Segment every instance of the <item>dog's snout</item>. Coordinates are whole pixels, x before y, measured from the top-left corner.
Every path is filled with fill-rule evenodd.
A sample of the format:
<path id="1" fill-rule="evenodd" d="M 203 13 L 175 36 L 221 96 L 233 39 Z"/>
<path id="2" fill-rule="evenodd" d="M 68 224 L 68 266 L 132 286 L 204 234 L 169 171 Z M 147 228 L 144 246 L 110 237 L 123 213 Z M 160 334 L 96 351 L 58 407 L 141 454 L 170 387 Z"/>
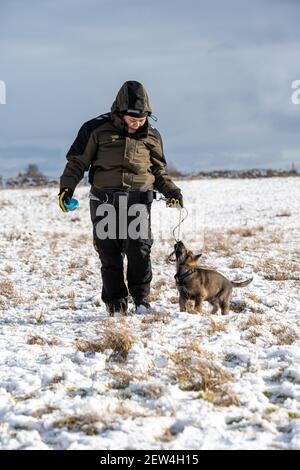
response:
<path id="1" fill-rule="evenodd" d="M 183 246 L 184 246 L 183 243 L 184 242 L 178 241 L 174 246 L 174 248 L 175 252 L 181 250 L 182 250 Z"/>

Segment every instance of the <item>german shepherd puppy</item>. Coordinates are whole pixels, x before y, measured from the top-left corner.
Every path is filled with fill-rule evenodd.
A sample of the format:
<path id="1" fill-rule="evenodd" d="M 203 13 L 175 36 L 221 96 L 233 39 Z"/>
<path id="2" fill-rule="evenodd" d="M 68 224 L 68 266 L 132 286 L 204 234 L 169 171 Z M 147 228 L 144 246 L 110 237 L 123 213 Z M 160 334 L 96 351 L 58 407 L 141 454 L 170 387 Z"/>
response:
<path id="1" fill-rule="evenodd" d="M 183 242 L 179 241 L 174 246 L 174 251 L 176 258 L 176 263 L 177 271 L 175 277 L 176 283 L 179 293 L 179 305 L 181 311 L 186 311 L 186 306 L 188 299 L 193 299 L 195 303 L 195 310 L 201 314 L 203 301 L 208 301 L 213 307 L 211 313 L 216 314 L 219 308 L 221 308 L 221 313 L 224 315 L 229 313 L 229 305 L 233 287 L 244 287 L 250 284 L 253 278 L 247 280 L 243 282 L 238 282 L 230 281 L 221 274 L 213 270 L 196 267 L 197 262 L 202 254 L 195 255 L 190 251 L 187 250 Z"/>

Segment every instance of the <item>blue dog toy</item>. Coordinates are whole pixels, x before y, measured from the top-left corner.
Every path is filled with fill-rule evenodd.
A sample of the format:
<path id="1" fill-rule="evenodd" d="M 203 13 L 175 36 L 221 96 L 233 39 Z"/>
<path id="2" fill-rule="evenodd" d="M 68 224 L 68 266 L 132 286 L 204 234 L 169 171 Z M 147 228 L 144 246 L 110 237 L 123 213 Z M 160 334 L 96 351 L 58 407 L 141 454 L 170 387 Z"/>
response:
<path id="1" fill-rule="evenodd" d="M 65 202 L 64 201 L 64 205 L 68 211 L 72 211 L 78 208 L 79 207 L 79 203 L 77 199 L 73 198 L 69 201 L 71 202 L 68 204 Z"/>

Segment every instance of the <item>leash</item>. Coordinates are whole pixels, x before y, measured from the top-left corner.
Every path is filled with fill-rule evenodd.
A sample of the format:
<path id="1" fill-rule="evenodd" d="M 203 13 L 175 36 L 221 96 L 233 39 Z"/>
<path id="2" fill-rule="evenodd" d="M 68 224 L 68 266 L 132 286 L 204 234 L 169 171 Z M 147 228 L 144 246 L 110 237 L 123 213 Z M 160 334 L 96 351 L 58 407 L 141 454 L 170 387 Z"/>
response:
<path id="1" fill-rule="evenodd" d="M 185 208 L 181 208 L 180 206 L 179 211 L 179 220 L 178 224 L 174 227 L 173 231 L 172 231 L 174 239 L 176 242 L 180 241 L 180 232 L 181 224 L 187 219 L 188 215 L 188 210 Z M 177 237 L 177 239 L 175 234 L 176 230 L 176 229 L 178 229 Z M 184 210 L 185 212 L 185 214 L 183 218 L 182 219 L 182 214 Z"/>
<path id="2" fill-rule="evenodd" d="M 179 204 L 179 200 L 174 198 L 170 199 L 166 198 L 162 196 L 158 198 L 156 196 L 155 200 L 158 201 L 162 201 L 166 202 L 168 208 L 175 208 L 179 210 L 179 221 L 173 229 L 172 233 L 175 241 L 178 242 L 180 239 L 180 232 L 181 224 L 185 221 L 188 216 L 188 210 L 184 207 L 183 209 Z M 175 233 L 176 229 L 178 229 L 177 238 Z M 185 214 L 182 219 L 183 211 L 185 211 Z"/>

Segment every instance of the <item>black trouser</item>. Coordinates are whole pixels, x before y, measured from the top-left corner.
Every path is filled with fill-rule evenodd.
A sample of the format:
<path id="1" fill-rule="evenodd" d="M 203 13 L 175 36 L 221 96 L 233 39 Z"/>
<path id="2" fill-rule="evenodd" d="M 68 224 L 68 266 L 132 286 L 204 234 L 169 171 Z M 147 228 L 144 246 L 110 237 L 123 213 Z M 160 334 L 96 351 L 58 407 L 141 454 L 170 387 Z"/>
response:
<path id="1" fill-rule="evenodd" d="M 112 239 L 108 238 L 102 239 L 97 236 L 96 228 L 97 224 L 104 217 L 96 215 L 97 208 L 103 202 L 90 199 L 90 206 L 91 218 L 93 225 L 93 237 L 95 250 L 98 252 L 102 265 L 101 270 L 103 286 L 102 287 L 102 300 L 106 303 L 113 303 L 117 304 L 124 299 L 126 300 L 129 292 L 133 298 L 137 300 L 146 298 L 150 292 L 150 285 L 152 278 L 152 274 L 150 254 L 153 241 L 151 233 L 151 203 L 145 204 L 149 217 L 148 234 L 146 238 L 131 239 L 133 238 L 120 239 L 119 234 L 119 207 L 114 205 L 116 212 L 116 229 L 117 235 L 116 239 Z M 125 255 L 127 256 L 127 277 L 128 290 L 124 278 L 123 263 Z M 127 227 L 134 218 L 127 216 Z M 131 205 L 128 199 L 128 207 Z"/>

